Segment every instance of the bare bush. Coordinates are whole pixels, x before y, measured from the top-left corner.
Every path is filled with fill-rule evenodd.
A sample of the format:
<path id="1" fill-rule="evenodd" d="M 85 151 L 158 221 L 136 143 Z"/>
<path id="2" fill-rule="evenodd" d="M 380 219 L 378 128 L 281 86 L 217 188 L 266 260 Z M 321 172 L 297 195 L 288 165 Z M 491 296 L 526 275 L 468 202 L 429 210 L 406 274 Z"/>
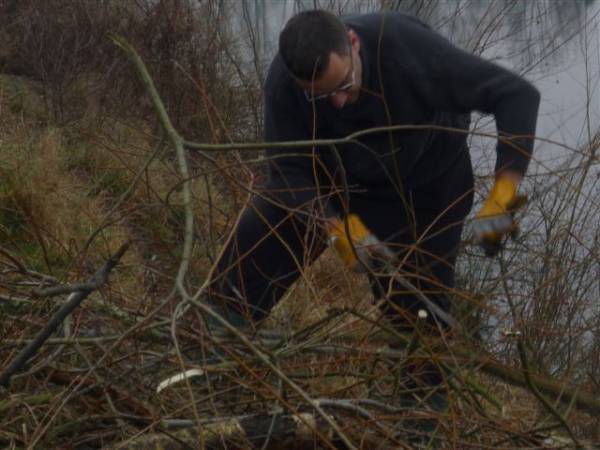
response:
<path id="1" fill-rule="evenodd" d="M 48 116 L 23 114 L 25 91 L 0 86 L 0 127 L 0 375 L 47 328 L 48 320 L 67 300 L 86 292 L 89 296 L 0 391 L 0 445 L 10 448 L 141 448 L 184 445 L 247 448 L 316 447 L 403 448 L 405 434 L 419 420 L 439 419 L 447 448 L 571 448 L 598 441 L 600 362 L 598 156 L 598 136 L 593 129 L 583 144 L 560 146 L 567 163 L 557 169 L 541 161 L 524 184 L 530 201 L 522 216 L 522 234 L 495 260 L 484 259 L 466 235 L 460 266 L 460 284 L 453 294 L 464 334 L 439 343 L 419 334 L 402 336 L 378 319 L 366 280 L 343 269 L 331 254 L 324 254 L 274 310 L 266 331 L 217 335 L 206 331 L 207 306 L 201 302 L 205 279 L 250 193 L 260 195 L 260 144 L 239 153 L 240 144 L 212 148 L 208 143 L 255 141 L 260 131 L 260 64 L 244 65 L 242 59 L 264 60 L 264 36 L 255 36 L 248 55 L 246 30 L 231 26 L 231 16 L 240 12 L 247 27 L 259 16 L 247 1 L 241 14 L 235 1 L 136 0 L 131 2 L 82 0 L 0 1 L 0 72 L 32 80 L 28 87 L 41 94 Z M 510 32 L 525 38 L 532 20 L 558 13 L 548 3 L 451 1 L 451 14 L 441 14 L 436 1 L 359 1 L 360 10 L 405 9 L 444 29 L 472 51 L 487 53 Z M 446 415 L 403 406 L 399 400 L 412 369 L 430 361 L 445 370 L 451 405 Z M 105 37 L 109 31 L 127 38 L 145 62 L 179 137 L 187 139 L 185 150 L 155 114 L 155 108 L 123 52 Z M 107 282 L 90 288 L 89 278 L 127 239 L 133 242 Z M 472 145 L 480 174 L 489 173 L 490 141 L 473 136 Z M 532 73 L 541 66 L 520 44 L 515 47 L 523 72 Z M 351 2 L 295 1 L 295 8 L 322 6 L 343 13 Z M 557 47 L 555 30 L 550 26 L 541 42 L 543 59 Z M 194 376 L 166 386 L 161 382 L 189 369 Z M 483 193 L 490 179 L 481 175 L 477 189 Z M 539 155 L 554 143 L 537 143 Z M 474 25 L 459 34 L 461 20 Z"/>
<path id="2" fill-rule="evenodd" d="M 0 6 L 0 28 L 3 32 L 4 42 L 0 51 L 0 72 L 29 78 L 40 84 L 49 117 L 60 124 L 82 117 L 89 108 L 96 121 L 107 114 L 128 117 L 148 118 L 149 110 L 143 91 L 132 75 L 130 68 L 105 35 L 110 31 L 124 35 L 134 43 L 146 60 L 176 125 L 191 136 L 207 140 L 223 140 L 225 129 L 237 129 L 236 123 L 244 123 L 251 106 L 240 102 L 242 91 L 256 90 L 256 85 L 235 85 L 236 69 L 224 54 L 235 55 L 235 45 L 227 35 L 228 12 L 223 3 L 198 4 L 185 0 L 172 0 L 131 2 L 80 0 L 51 0 L 42 2 L 29 0 L 20 2 L 3 2 Z M 205 126 L 210 119 L 213 128 Z"/>

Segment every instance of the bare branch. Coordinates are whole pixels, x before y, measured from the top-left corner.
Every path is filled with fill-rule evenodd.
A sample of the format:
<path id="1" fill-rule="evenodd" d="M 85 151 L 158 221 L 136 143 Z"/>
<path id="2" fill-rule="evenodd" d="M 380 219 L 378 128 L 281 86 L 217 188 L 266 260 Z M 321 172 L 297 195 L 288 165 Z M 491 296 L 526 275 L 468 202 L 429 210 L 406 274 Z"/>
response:
<path id="1" fill-rule="evenodd" d="M 23 367 L 27 362 L 39 349 L 44 343 L 55 331 L 59 326 L 81 303 L 89 294 L 107 281 L 109 273 L 117 264 L 129 247 L 129 241 L 121 246 L 117 252 L 93 275 L 88 283 L 84 284 L 85 288 L 80 290 L 74 291 L 67 302 L 54 314 L 47 324 L 37 335 L 32 342 L 27 345 L 12 361 L 0 376 L 0 386 L 9 387 L 11 377 Z"/>

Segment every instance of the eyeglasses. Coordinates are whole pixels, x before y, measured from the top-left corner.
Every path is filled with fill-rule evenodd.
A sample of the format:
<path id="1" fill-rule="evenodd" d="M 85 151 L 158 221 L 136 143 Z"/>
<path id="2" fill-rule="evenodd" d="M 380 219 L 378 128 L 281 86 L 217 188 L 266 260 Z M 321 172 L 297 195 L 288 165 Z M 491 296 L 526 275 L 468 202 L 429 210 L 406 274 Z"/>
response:
<path id="1" fill-rule="evenodd" d="M 311 92 L 304 90 L 304 94 L 307 101 L 310 102 L 324 100 L 330 98 L 339 93 L 348 91 L 354 86 L 355 82 L 355 72 L 354 65 L 352 65 L 351 79 L 352 80 L 348 82 L 329 92 L 315 95 Z"/>

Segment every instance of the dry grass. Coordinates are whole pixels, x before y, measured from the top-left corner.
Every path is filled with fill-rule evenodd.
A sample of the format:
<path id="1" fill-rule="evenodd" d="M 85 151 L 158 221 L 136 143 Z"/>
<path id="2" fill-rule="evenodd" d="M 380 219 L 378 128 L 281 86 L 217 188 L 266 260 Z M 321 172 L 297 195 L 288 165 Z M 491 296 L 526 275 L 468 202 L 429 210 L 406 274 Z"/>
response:
<path id="1" fill-rule="evenodd" d="M 307 403 L 247 348 L 230 342 L 223 346 L 226 362 L 204 368 L 212 376 L 177 385 L 156 395 L 158 382 L 184 369 L 202 366 L 206 349 L 216 346 L 206 334 L 200 314 L 191 309 L 172 329 L 172 318 L 179 299 L 170 295 L 181 259 L 184 224 L 182 181 L 172 151 L 162 137 L 148 104 L 132 94 L 119 112 L 119 88 L 108 100 L 98 93 L 108 80 L 86 69 L 59 93 L 66 105 L 74 105 L 57 120 L 43 95 L 45 86 L 16 77 L 0 76 L 0 329 L 0 360 L 8 362 L 47 322 L 65 298 L 40 299 L 32 296 L 32 285 L 85 281 L 126 239 L 133 244 L 105 286 L 91 294 L 2 394 L 0 401 L 0 445 L 9 448 L 106 448 L 144 433 L 168 432 L 169 418 L 185 419 L 194 426 L 221 417 L 266 413 L 283 406 L 289 412 L 305 411 Z M 314 330 L 309 327 L 344 308 L 368 312 L 372 298 L 366 279 L 346 271 L 327 251 L 276 307 L 267 324 L 285 334 L 302 333 L 295 340 L 259 343 L 281 370 L 313 398 L 344 399 L 374 398 L 394 408 L 402 388 L 404 359 L 384 355 L 387 345 L 373 326 L 348 314 Z M 512 387 L 481 374 L 467 363 L 458 362 L 456 385 L 451 391 L 450 413 L 442 419 L 447 448 L 541 448 L 548 434 L 567 435 L 528 390 Z M 193 205 L 197 237 L 186 286 L 193 292 L 204 280 L 217 253 L 249 192 L 240 187 L 254 181 L 252 167 L 234 153 L 215 156 L 216 164 L 191 153 Z M 204 141 L 253 140 L 260 121 L 248 119 L 249 105 L 239 105 L 240 98 L 250 102 L 258 98 L 257 89 L 228 85 L 234 68 L 224 63 L 219 69 L 196 78 L 215 82 L 204 90 L 182 73 L 161 66 L 156 71 L 172 105 L 185 92 L 185 103 L 171 109 L 183 130 Z M 518 326 L 501 307 L 502 291 L 496 267 L 491 270 L 498 280 L 490 280 L 479 255 L 468 254 L 463 261 L 464 289 L 470 292 L 470 304 L 484 316 L 500 317 L 501 326 Z M 401 439 L 388 439 L 378 426 L 398 427 L 415 412 L 369 408 L 370 419 L 331 407 L 326 410 L 337 418 L 342 430 L 367 449 L 378 439 L 384 448 L 401 446 Z M 518 264 L 548 277 L 531 278 L 531 291 L 513 289 L 523 297 L 524 319 L 541 317 L 527 308 L 530 291 L 547 298 L 549 279 L 567 279 L 570 272 L 561 270 L 562 256 L 535 250 Z M 578 438 L 598 441 L 598 419 L 572 410 L 565 416 Z M 532 342 L 557 345 L 555 354 L 566 358 L 556 326 L 542 323 Z M 513 340 L 493 342 L 496 355 L 517 366 Z M 174 30 L 188 36 L 176 14 L 163 36 Z M 220 42 L 203 49 L 210 58 L 221 56 Z M 582 381 L 582 374 L 560 368 L 557 375 Z M 561 291 L 570 299 L 574 294 L 557 288 L 548 304 L 557 305 Z M 565 362 L 577 368 L 593 350 Z M 572 448 L 573 442 L 555 443 L 545 448 Z M 177 89 L 169 90 L 169 77 L 176 73 Z M 451 344 L 432 358 L 453 354 Z M 540 351 L 540 371 L 550 355 Z M 479 385 L 484 393 L 476 394 L 467 379 Z M 204 91 L 223 94 L 207 100 Z M 584 380 L 586 389 L 594 393 L 592 381 Z M 516 246 L 529 243 L 527 233 Z M 589 229 L 591 221 L 576 221 Z M 503 408 L 493 406 L 494 396 Z M 535 235 L 537 227 L 524 229 Z M 549 263 L 533 266 L 532 260 Z M 592 262 L 594 251 L 585 256 Z"/>

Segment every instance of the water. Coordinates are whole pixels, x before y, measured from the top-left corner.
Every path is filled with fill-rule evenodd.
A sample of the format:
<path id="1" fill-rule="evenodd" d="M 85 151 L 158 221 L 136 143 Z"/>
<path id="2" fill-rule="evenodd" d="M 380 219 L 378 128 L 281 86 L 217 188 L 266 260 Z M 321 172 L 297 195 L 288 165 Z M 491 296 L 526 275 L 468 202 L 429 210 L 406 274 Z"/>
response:
<path id="1" fill-rule="evenodd" d="M 406 7 L 457 45 L 475 52 L 524 76 L 540 90 L 542 96 L 538 121 L 536 146 L 525 190 L 531 198 L 526 213 L 521 218 L 523 240 L 511 247 L 505 258 L 516 276 L 508 276 L 507 285 L 519 311 L 519 323 L 513 323 L 502 287 L 494 281 L 499 275 L 498 263 L 464 251 L 458 267 L 465 291 L 486 293 L 487 341 L 503 345 L 502 329 L 523 329 L 538 339 L 529 342 L 532 354 L 555 371 L 573 364 L 588 368 L 589 361 L 573 362 L 571 354 L 583 349 L 583 354 L 593 354 L 599 345 L 595 335 L 600 314 L 597 252 L 600 235 L 598 228 L 600 212 L 597 202 L 600 180 L 597 160 L 588 172 L 585 162 L 589 155 L 577 153 L 577 149 L 584 148 L 600 130 L 600 0 L 434 0 L 430 1 L 352 0 L 335 1 L 301 0 L 245 0 L 246 21 L 240 21 L 240 30 L 249 25 L 257 36 L 254 53 L 247 53 L 249 63 L 260 62 L 255 66 L 264 72 L 276 50 L 278 34 L 287 19 L 299 10 L 321 6 L 343 13 L 372 11 L 395 4 Z M 477 188 L 477 202 L 481 200 L 488 190 L 495 160 L 493 139 L 476 139 L 472 141 L 471 152 L 480 184 Z M 495 131 L 493 119 L 483 118 L 475 123 L 488 131 Z M 570 168 L 570 172 L 556 170 Z"/>
<path id="2" fill-rule="evenodd" d="M 600 126 L 600 1 L 564 0 L 510 1 L 457 0 L 412 2 L 372 1 L 244 0 L 243 5 L 244 14 L 240 16 L 241 28 L 251 26 L 256 37 L 256 51 L 251 57 L 258 56 L 261 68 L 265 69 L 276 51 L 278 34 L 287 19 L 297 11 L 320 6 L 344 13 L 373 11 L 398 4 L 416 14 L 457 45 L 470 50 L 522 74 L 536 85 L 542 94 L 537 131 L 538 140 L 532 171 L 548 171 L 564 163 L 573 154 L 557 143 L 574 149 L 588 142 Z M 488 155 L 473 158 L 483 160 L 482 174 L 493 167 Z M 488 127 L 493 129 L 493 123 L 489 122 Z M 473 147 L 486 147 L 482 144 Z"/>

